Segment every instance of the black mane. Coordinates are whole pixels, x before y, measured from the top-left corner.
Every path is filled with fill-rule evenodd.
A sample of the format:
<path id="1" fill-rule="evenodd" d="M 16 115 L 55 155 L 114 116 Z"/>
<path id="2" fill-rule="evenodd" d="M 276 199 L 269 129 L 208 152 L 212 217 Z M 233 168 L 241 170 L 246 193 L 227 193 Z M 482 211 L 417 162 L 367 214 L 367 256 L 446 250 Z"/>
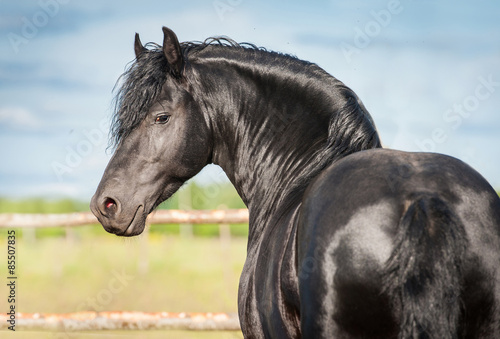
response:
<path id="1" fill-rule="evenodd" d="M 115 86 L 119 87 L 114 100 L 115 107 L 111 127 L 110 144 L 116 147 L 122 139 L 126 137 L 130 132 L 138 126 L 145 117 L 149 109 L 156 100 L 169 73 L 169 68 L 163 53 L 161 46 L 155 43 L 149 43 L 144 47 L 149 47 L 145 52 L 141 54 L 140 58 L 131 62 L 126 70 L 120 77 Z M 186 61 L 190 55 L 195 54 L 209 46 L 215 45 L 238 49 L 249 49 L 253 50 L 268 51 L 264 48 L 250 43 L 238 43 L 231 39 L 226 37 L 211 37 L 202 42 L 198 42 L 194 41 L 181 43 L 182 52 Z"/>
<path id="2" fill-rule="evenodd" d="M 154 43 L 148 43 L 146 51 L 140 55 L 139 59 L 133 62 L 119 79 L 116 86 L 120 85 L 115 98 L 115 108 L 111 130 L 111 142 L 115 146 L 142 122 L 151 106 L 157 99 L 169 73 L 169 67 L 163 53 L 161 46 Z M 376 129 L 371 118 L 354 92 L 338 80 L 332 78 L 337 91 L 340 95 L 334 95 L 334 103 L 331 96 L 323 98 L 327 104 L 335 107 L 339 114 L 332 114 L 329 124 L 327 141 L 325 146 L 308 167 L 308 174 L 302 173 L 296 187 L 302 186 L 323 169 L 336 159 L 361 150 L 382 147 Z M 228 52 L 238 50 L 237 56 L 244 57 L 250 50 L 263 56 L 271 62 L 279 61 L 280 65 L 285 64 L 291 68 L 290 72 L 296 72 L 303 68 L 307 68 L 323 77 L 326 73 L 314 64 L 297 58 L 291 55 L 268 51 L 264 48 L 248 43 L 238 43 L 226 37 L 211 37 L 202 42 L 185 42 L 180 44 L 184 58 L 189 65 L 189 59 L 196 59 L 198 54 L 210 46 L 217 46 L 223 48 L 226 55 L 233 54 Z M 300 135 L 294 137 L 300 140 Z"/>
<path id="3" fill-rule="evenodd" d="M 139 60 L 134 60 L 126 70 L 120 77 L 115 87 L 119 87 L 114 100 L 115 107 L 111 127 L 110 143 L 115 146 L 135 128 L 136 128 L 145 117 L 149 109 L 156 100 L 159 94 L 169 72 L 169 68 L 166 60 L 163 54 L 161 46 L 155 43 L 149 43 L 144 47 L 150 47 L 140 56 Z M 215 45 L 235 49 L 244 49 L 267 52 L 271 54 L 280 55 L 286 58 L 298 60 L 295 56 L 273 52 L 269 52 L 266 48 L 257 46 L 250 43 L 238 43 L 231 39 L 226 37 L 211 37 L 202 42 L 194 41 L 181 43 L 182 52 L 185 60 L 189 60 L 189 57 L 205 49 L 206 47 Z"/>
<path id="4" fill-rule="evenodd" d="M 168 71 L 168 65 L 160 46 L 155 44 L 147 44 L 151 48 L 142 54 L 139 59 L 134 61 L 121 76 L 114 88 L 120 85 L 115 97 L 115 111 L 113 117 L 111 128 L 111 142 L 115 146 L 142 122 L 150 108 L 157 99 L 166 80 Z"/>

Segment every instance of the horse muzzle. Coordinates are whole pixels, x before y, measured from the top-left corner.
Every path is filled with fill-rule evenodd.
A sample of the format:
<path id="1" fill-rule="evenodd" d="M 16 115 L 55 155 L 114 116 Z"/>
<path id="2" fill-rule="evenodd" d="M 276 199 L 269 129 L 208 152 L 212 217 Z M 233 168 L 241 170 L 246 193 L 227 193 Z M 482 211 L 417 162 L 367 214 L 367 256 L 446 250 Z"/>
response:
<path id="1" fill-rule="evenodd" d="M 121 236 L 132 236 L 139 235 L 144 230 L 147 213 L 145 213 L 144 205 L 140 204 L 126 204 L 127 206 L 116 197 L 108 196 L 101 196 L 100 194 L 96 193 L 93 197 L 90 204 L 90 209 L 107 232 Z"/>

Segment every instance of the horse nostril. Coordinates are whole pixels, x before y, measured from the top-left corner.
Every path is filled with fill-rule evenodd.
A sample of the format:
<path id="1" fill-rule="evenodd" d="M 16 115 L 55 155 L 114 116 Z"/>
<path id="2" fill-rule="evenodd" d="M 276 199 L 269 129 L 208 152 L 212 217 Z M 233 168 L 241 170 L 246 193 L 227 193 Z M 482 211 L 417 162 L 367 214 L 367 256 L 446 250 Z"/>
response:
<path id="1" fill-rule="evenodd" d="M 105 203 L 105 207 L 108 209 L 114 205 L 116 205 L 116 202 L 111 198 L 106 198 Z"/>
<path id="2" fill-rule="evenodd" d="M 116 212 L 117 208 L 117 204 L 115 200 L 109 197 L 107 197 L 104 201 L 104 210 L 106 214 L 113 214 Z"/>

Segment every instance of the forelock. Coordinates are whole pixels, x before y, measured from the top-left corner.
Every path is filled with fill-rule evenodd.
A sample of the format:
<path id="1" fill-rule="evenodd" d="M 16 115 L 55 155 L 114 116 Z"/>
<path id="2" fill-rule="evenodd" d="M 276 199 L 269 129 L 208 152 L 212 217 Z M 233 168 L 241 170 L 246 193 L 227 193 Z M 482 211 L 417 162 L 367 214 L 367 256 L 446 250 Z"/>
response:
<path id="1" fill-rule="evenodd" d="M 131 63 L 124 73 L 120 76 L 114 88 L 118 88 L 114 101 L 114 110 L 111 128 L 110 139 L 110 145 L 115 147 L 143 121 L 152 105 L 158 98 L 165 82 L 168 72 L 168 65 L 160 46 L 155 44 L 147 44 L 154 47 L 144 51 L 137 60 Z"/>

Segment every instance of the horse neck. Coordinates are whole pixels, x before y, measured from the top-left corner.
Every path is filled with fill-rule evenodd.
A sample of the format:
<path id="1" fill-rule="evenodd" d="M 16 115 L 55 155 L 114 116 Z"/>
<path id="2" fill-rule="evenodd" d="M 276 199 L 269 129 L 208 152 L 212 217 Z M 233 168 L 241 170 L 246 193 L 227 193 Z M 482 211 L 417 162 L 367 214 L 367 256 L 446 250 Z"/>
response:
<path id="1" fill-rule="evenodd" d="M 200 104 L 207 114 L 213 133 L 213 145 L 212 162 L 222 167 L 249 209 L 250 215 L 250 241 L 257 239 L 266 225 L 276 214 L 283 213 L 297 205 L 316 167 L 325 167 L 329 155 L 324 152 L 328 142 L 331 117 L 339 108 L 332 93 L 332 86 L 344 85 L 315 66 L 307 64 L 299 64 L 300 60 L 287 60 L 292 64 L 292 68 L 266 67 L 258 64 L 227 60 L 221 63 L 220 58 L 215 58 L 213 62 L 206 61 L 193 70 L 198 76 Z M 309 72 L 303 70 L 309 67 Z"/>

